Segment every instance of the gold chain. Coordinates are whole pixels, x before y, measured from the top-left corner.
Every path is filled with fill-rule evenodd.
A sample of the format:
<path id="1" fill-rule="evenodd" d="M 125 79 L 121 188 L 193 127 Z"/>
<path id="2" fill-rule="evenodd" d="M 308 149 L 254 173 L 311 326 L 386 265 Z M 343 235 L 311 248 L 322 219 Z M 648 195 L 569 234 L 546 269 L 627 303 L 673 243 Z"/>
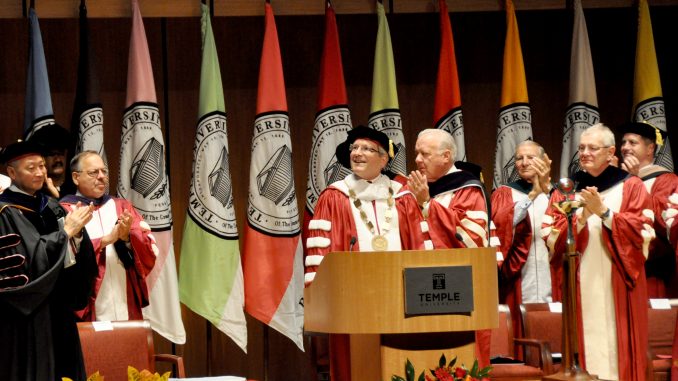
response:
<path id="1" fill-rule="evenodd" d="M 375 235 L 375 229 L 373 224 L 368 218 L 365 212 L 362 207 L 362 203 L 360 199 L 358 199 L 353 189 L 348 188 L 349 195 L 354 205 L 358 210 L 361 218 L 363 222 L 366 226 L 372 235 Z M 390 229 L 390 225 L 392 218 L 392 208 L 394 204 L 393 196 L 394 192 L 390 184 L 388 189 L 389 195 L 387 202 L 388 208 L 385 214 L 385 218 L 386 226 L 382 229 L 384 236 Z M 375 212 L 375 219 L 377 218 L 376 211 Z"/>

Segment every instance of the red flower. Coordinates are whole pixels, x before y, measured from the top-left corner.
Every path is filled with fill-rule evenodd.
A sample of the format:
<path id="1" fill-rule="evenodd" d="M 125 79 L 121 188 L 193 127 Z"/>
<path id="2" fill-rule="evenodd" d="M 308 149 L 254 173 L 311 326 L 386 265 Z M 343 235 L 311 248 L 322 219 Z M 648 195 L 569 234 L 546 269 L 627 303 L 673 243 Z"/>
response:
<path id="1" fill-rule="evenodd" d="M 434 374 L 438 381 L 454 381 L 454 379 L 447 368 L 437 368 Z"/>
<path id="2" fill-rule="evenodd" d="M 454 372 L 455 379 L 456 378 L 462 379 L 466 374 L 466 370 L 460 367 L 457 367 Z"/>

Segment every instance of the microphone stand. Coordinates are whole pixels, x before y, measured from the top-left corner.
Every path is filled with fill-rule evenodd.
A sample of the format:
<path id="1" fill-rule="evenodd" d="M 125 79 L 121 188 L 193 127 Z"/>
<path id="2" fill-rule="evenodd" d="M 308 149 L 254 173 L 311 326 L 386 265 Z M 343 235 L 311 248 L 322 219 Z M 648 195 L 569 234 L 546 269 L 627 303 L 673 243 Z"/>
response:
<path id="1" fill-rule="evenodd" d="M 545 376 L 542 380 L 597 380 L 597 377 L 590 376 L 587 371 L 581 368 L 579 362 L 579 349 L 578 345 L 579 337 L 577 321 L 576 261 L 580 254 L 576 252 L 576 242 L 574 236 L 573 217 L 577 209 L 583 205 L 581 201 L 575 200 L 575 184 L 570 178 L 562 178 L 557 185 L 558 191 L 565 196 L 565 200 L 553 205 L 567 217 L 567 230 L 566 251 L 563 261 L 563 275 L 564 281 L 562 287 L 563 298 L 562 325 L 562 362 L 560 371 L 556 374 Z"/>

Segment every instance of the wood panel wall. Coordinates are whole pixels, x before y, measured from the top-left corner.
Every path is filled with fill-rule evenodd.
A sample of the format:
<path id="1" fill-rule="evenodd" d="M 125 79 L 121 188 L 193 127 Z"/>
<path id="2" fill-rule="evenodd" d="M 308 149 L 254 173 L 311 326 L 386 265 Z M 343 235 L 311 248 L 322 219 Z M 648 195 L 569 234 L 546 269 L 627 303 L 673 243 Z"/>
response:
<path id="1" fill-rule="evenodd" d="M 154 69 L 156 88 L 170 154 L 170 173 L 176 256 L 178 261 L 192 164 L 192 150 L 197 114 L 200 55 L 200 26 L 198 17 L 146 18 L 145 23 Z M 459 67 L 468 159 L 483 166 L 485 179 L 491 178 L 501 80 L 505 17 L 502 11 L 451 13 Z M 564 110 L 567 105 L 572 16 L 569 10 L 517 11 L 532 110 L 534 138 L 543 144 L 553 160 L 554 173 L 558 173 Z M 239 227 L 244 228 L 252 130 L 257 92 L 257 79 L 264 24 L 262 17 L 215 17 L 213 25 L 219 51 L 227 107 L 232 176 Z M 233 374 L 261 380 L 312 380 L 316 376 L 307 354 L 298 351 L 292 343 L 272 330 L 268 332 L 268 356 L 265 361 L 264 327 L 249 318 L 249 348 L 247 356 L 219 331 L 211 327 L 212 344 L 208 348 L 206 321 L 184 307 L 183 314 L 188 336 L 187 344 L 173 349 L 184 354 L 189 376 Z M 302 208 L 315 109 L 324 17 L 318 15 L 277 17 L 290 116 L 297 197 Z M 413 168 L 413 146 L 418 130 L 431 126 L 439 41 L 438 14 L 397 14 L 389 15 L 396 65 L 399 96 L 410 167 Z M 637 16 L 634 8 L 586 9 L 602 120 L 613 127 L 630 118 Z M 124 105 L 130 24 L 129 18 L 100 18 L 91 20 L 91 36 L 99 66 L 105 117 L 105 145 L 109 155 L 113 185 L 117 180 L 121 115 Z M 23 19 L 0 19 L 0 127 L 0 147 L 21 136 L 27 59 L 27 21 Z M 345 75 L 354 124 L 365 124 L 369 111 L 373 57 L 377 20 L 374 14 L 338 15 Z M 70 121 L 75 91 L 78 44 L 77 18 L 42 18 L 41 23 L 56 120 L 65 125 Z M 651 8 L 655 39 L 671 139 L 678 142 L 678 56 L 675 37 L 678 33 L 678 5 Z M 159 337 L 156 346 L 163 351 L 172 351 L 170 344 Z"/>

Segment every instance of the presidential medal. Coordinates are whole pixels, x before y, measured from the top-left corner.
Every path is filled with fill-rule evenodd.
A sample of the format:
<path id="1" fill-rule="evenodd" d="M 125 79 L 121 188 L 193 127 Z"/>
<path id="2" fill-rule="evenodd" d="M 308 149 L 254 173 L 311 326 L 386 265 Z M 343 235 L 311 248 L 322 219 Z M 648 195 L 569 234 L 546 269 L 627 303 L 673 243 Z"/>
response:
<path id="1" fill-rule="evenodd" d="M 382 235 L 377 235 L 373 236 L 371 244 L 372 244 L 372 248 L 376 251 L 384 251 L 388 249 L 388 240 Z"/>

